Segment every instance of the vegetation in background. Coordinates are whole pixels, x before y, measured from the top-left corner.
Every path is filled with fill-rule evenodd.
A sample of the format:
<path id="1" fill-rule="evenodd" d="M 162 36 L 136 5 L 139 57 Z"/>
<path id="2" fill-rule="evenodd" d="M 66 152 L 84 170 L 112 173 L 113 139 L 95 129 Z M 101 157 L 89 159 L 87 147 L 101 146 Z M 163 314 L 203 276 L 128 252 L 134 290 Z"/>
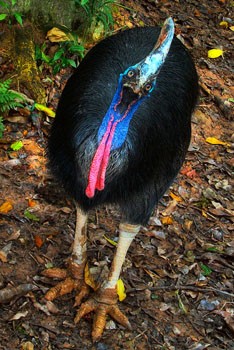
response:
<path id="1" fill-rule="evenodd" d="M 62 41 L 60 42 L 54 40 L 50 40 L 53 42 L 57 42 L 58 48 L 52 57 L 48 54 L 46 54 L 47 48 L 46 42 L 40 47 L 36 46 L 35 56 L 39 66 L 43 69 L 44 64 L 51 66 L 53 71 L 53 74 L 57 74 L 61 69 L 71 66 L 75 68 L 77 67 L 77 62 L 79 58 L 83 58 L 85 49 L 84 46 L 79 44 L 77 36 L 70 34 L 70 36 L 65 36 L 65 40 L 59 39 Z"/>
<path id="2" fill-rule="evenodd" d="M 1 11 L 0 16 L 0 21 L 7 20 L 10 26 L 15 19 L 22 27 L 23 22 L 21 13 L 15 11 L 14 9 L 17 3 L 17 0 L 1 0 L 0 3 L 0 7 L 3 8 L 3 14 Z"/>
<path id="3" fill-rule="evenodd" d="M 4 115 L 4 114 L 8 113 L 11 109 L 14 109 L 18 107 L 23 107 L 22 103 L 25 100 L 22 94 L 19 93 L 10 89 L 11 81 L 9 78 L 8 80 L 4 81 L 0 81 L 0 113 Z M 3 116 L 0 116 L 0 136 L 1 138 L 4 130 L 3 120 Z"/>
<path id="4" fill-rule="evenodd" d="M 84 10 L 86 15 L 84 26 L 85 26 L 84 30 L 84 34 L 83 36 L 85 40 L 91 33 L 93 36 L 94 41 L 99 38 L 103 32 L 106 34 L 114 24 L 113 13 L 113 5 L 123 6 L 114 0 L 74 0 L 77 6 L 81 6 Z"/>

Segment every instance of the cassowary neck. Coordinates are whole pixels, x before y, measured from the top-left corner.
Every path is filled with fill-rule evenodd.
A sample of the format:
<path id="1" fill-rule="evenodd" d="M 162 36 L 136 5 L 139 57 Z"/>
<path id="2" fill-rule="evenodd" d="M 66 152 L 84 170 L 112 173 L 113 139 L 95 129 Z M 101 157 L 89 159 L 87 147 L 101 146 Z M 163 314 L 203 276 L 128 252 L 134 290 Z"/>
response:
<path id="1" fill-rule="evenodd" d="M 104 189 L 106 172 L 109 160 L 111 150 L 121 147 L 125 140 L 128 132 L 130 122 L 136 110 L 143 101 L 145 97 L 141 97 L 133 92 L 130 88 L 122 86 L 122 75 L 120 75 L 118 86 L 109 108 L 103 119 L 100 127 L 98 131 L 98 147 L 94 156 L 90 169 L 88 181 L 88 185 L 86 189 L 86 193 L 87 197 L 92 198 L 94 195 L 96 189 L 100 191 Z"/>

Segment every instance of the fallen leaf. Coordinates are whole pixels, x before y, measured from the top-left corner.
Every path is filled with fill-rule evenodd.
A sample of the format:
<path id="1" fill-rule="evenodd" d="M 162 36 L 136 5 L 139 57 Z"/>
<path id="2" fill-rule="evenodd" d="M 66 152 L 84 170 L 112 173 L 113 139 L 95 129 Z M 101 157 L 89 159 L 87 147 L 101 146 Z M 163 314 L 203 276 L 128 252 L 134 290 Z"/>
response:
<path id="1" fill-rule="evenodd" d="M 2 250 L 0 250 L 0 258 L 1 262 L 6 263 L 8 261 L 7 258 L 7 254 Z"/>
<path id="2" fill-rule="evenodd" d="M 54 117 L 53 118 L 55 117 L 55 112 L 49 108 L 44 105 L 43 105 L 36 103 L 35 103 L 34 107 L 39 111 L 41 111 L 45 113 L 50 117 Z"/>
<path id="3" fill-rule="evenodd" d="M 37 203 L 31 199 L 29 197 L 28 202 L 28 206 L 31 207 L 35 207 Z"/>
<path id="4" fill-rule="evenodd" d="M 230 26 L 229 29 L 232 31 L 234 31 L 234 26 Z"/>
<path id="5" fill-rule="evenodd" d="M 163 225 L 169 225 L 173 224 L 173 220 L 170 216 L 166 216 L 162 218 L 161 221 Z"/>
<path id="6" fill-rule="evenodd" d="M 188 232 L 189 232 L 193 223 L 194 222 L 188 219 L 185 219 L 183 225 L 183 226 L 187 233 Z"/>
<path id="7" fill-rule="evenodd" d="M 96 285 L 92 276 L 89 269 L 88 263 L 86 263 L 85 268 L 85 273 L 84 275 L 85 283 L 91 287 L 91 288 L 95 290 L 96 289 Z"/>
<path id="8" fill-rule="evenodd" d="M 207 137 L 205 141 L 210 144 L 217 145 L 221 145 L 225 146 L 230 147 L 230 144 L 226 142 L 224 142 L 214 137 Z"/>
<path id="9" fill-rule="evenodd" d="M 26 317 L 28 313 L 27 309 L 25 312 L 19 312 L 15 314 L 11 319 L 10 317 L 10 321 L 17 320 L 18 320 L 23 317 Z"/>
<path id="10" fill-rule="evenodd" d="M 117 246 L 117 242 L 116 242 L 109 238 L 105 235 L 103 236 L 111 245 L 116 246 Z"/>
<path id="11" fill-rule="evenodd" d="M 186 315 L 188 312 L 188 311 L 181 298 L 179 294 L 179 293 L 178 289 L 175 293 L 177 297 L 180 310 L 181 309 Z"/>
<path id="12" fill-rule="evenodd" d="M 170 192 L 169 195 L 173 200 L 174 198 L 177 202 L 181 202 L 182 200 L 182 198 L 176 195 L 172 192 Z"/>
<path id="13" fill-rule="evenodd" d="M 28 219 L 34 221 L 40 221 L 40 220 L 37 216 L 33 214 L 27 209 L 24 211 L 24 216 Z"/>
<path id="14" fill-rule="evenodd" d="M 221 27 L 228 28 L 228 22 L 224 21 L 221 21 L 219 24 Z"/>
<path id="15" fill-rule="evenodd" d="M 73 38 L 71 34 L 67 34 L 63 31 L 56 27 L 53 27 L 52 29 L 47 32 L 47 36 L 46 37 L 52 42 L 60 42 L 69 41 Z"/>
<path id="16" fill-rule="evenodd" d="M 13 206 L 11 202 L 9 201 L 7 201 L 3 203 L 0 207 L 0 213 L 5 214 L 6 214 L 13 209 Z"/>
<path id="17" fill-rule="evenodd" d="M 216 58 L 217 58 L 221 56 L 223 56 L 223 50 L 219 49 L 215 48 L 217 49 L 212 49 L 208 51 L 208 58 L 213 58 L 211 59 Z"/>
<path id="18" fill-rule="evenodd" d="M 34 240 L 36 247 L 41 248 L 43 244 L 44 243 L 42 238 L 38 235 L 35 235 L 34 238 Z"/>
<path id="19" fill-rule="evenodd" d="M 34 344 L 29 341 L 26 342 L 22 344 L 21 345 L 21 350 L 34 350 Z"/>
<path id="20" fill-rule="evenodd" d="M 14 143 L 10 145 L 10 147 L 13 151 L 17 151 L 21 149 L 23 146 L 23 142 L 21 141 L 18 141 L 14 142 Z"/>
<path id="21" fill-rule="evenodd" d="M 123 281 L 120 278 L 117 282 L 117 292 L 119 299 L 119 301 L 123 301 L 126 297 L 125 289 Z"/>
<path id="22" fill-rule="evenodd" d="M 38 155 L 43 153 L 43 149 L 36 143 L 36 141 L 28 139 L 23 141 L 24 148 L 26 151 L 27 152 L 31 154 Z"/>

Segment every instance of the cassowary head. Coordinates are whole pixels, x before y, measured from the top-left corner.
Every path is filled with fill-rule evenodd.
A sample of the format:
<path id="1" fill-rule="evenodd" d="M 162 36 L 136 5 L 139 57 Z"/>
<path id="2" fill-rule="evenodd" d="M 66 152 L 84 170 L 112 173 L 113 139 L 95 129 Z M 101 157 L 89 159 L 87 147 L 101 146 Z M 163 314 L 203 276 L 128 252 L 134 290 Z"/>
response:
<path id="1" fill-rule="evenodd" d="M 121 147 L 126 138 L 128 132 L 129 124 L 135 112 L 143 101 L 150 96 L 156 85 L 157 77 L 169 51 L 174 34 L 174 24 L 172 18 L 168 18 L 164 23 L 157 41 L 153 49 L 143 60 L 136 64 L 127 68 L 124 73 L 120 74 L 118 85 L 110 106 L 106 114 L 103 119 L 98 131 L 98 147 L 95 153 L 91 164 L 86 192 L 86 196 L 92 198 L 95 194 L 95 190 L 103 190 L 105 186 L 105 176 L 111 150 Z"/>

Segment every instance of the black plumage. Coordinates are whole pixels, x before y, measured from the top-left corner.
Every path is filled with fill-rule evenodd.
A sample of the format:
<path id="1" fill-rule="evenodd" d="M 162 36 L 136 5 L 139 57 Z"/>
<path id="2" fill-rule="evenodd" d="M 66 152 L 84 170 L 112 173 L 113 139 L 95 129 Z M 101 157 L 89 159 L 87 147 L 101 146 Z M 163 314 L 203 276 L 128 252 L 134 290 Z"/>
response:
<path id="1" fill-rule="evenodd" d="M 112 151 L 108 165 L 104 190 L 96 192 L 94 198 L 89 198 L 85 195 L 88 173 L 93 156 L 97 146 L 97 136 L 98 130 L 110 104 L 117 87 L 119 75 L 129 67 L 141 61 L 152 49 L 160 33 L 160 28 L 136 28 L 119 33 L 102 41 L 90 50 L 68 82 L 63 92 L 58 106 L 55 120 L 53 124 L 49 141 L 49 157 L 51 170 L 61 182 L 67 191 L 76 201 L 83 211 L 87 211 L 99 205 L 109 203 L 118 205 L 123 217 L 123 221 L 133 224 L 146 224 L 154 208 L 177 174 L 183 162 L 190 141 L 191 125 L 191 115 L 196 103 L 198 92 L 198 83 L 197 74 L 190 55 L 187 50 L 178 39 L 174 38 L 168 55 L 157 78 L 156 86 L 150 97 L 142 103 L 132 118 L 126 140 L 120 148 Z"/>

